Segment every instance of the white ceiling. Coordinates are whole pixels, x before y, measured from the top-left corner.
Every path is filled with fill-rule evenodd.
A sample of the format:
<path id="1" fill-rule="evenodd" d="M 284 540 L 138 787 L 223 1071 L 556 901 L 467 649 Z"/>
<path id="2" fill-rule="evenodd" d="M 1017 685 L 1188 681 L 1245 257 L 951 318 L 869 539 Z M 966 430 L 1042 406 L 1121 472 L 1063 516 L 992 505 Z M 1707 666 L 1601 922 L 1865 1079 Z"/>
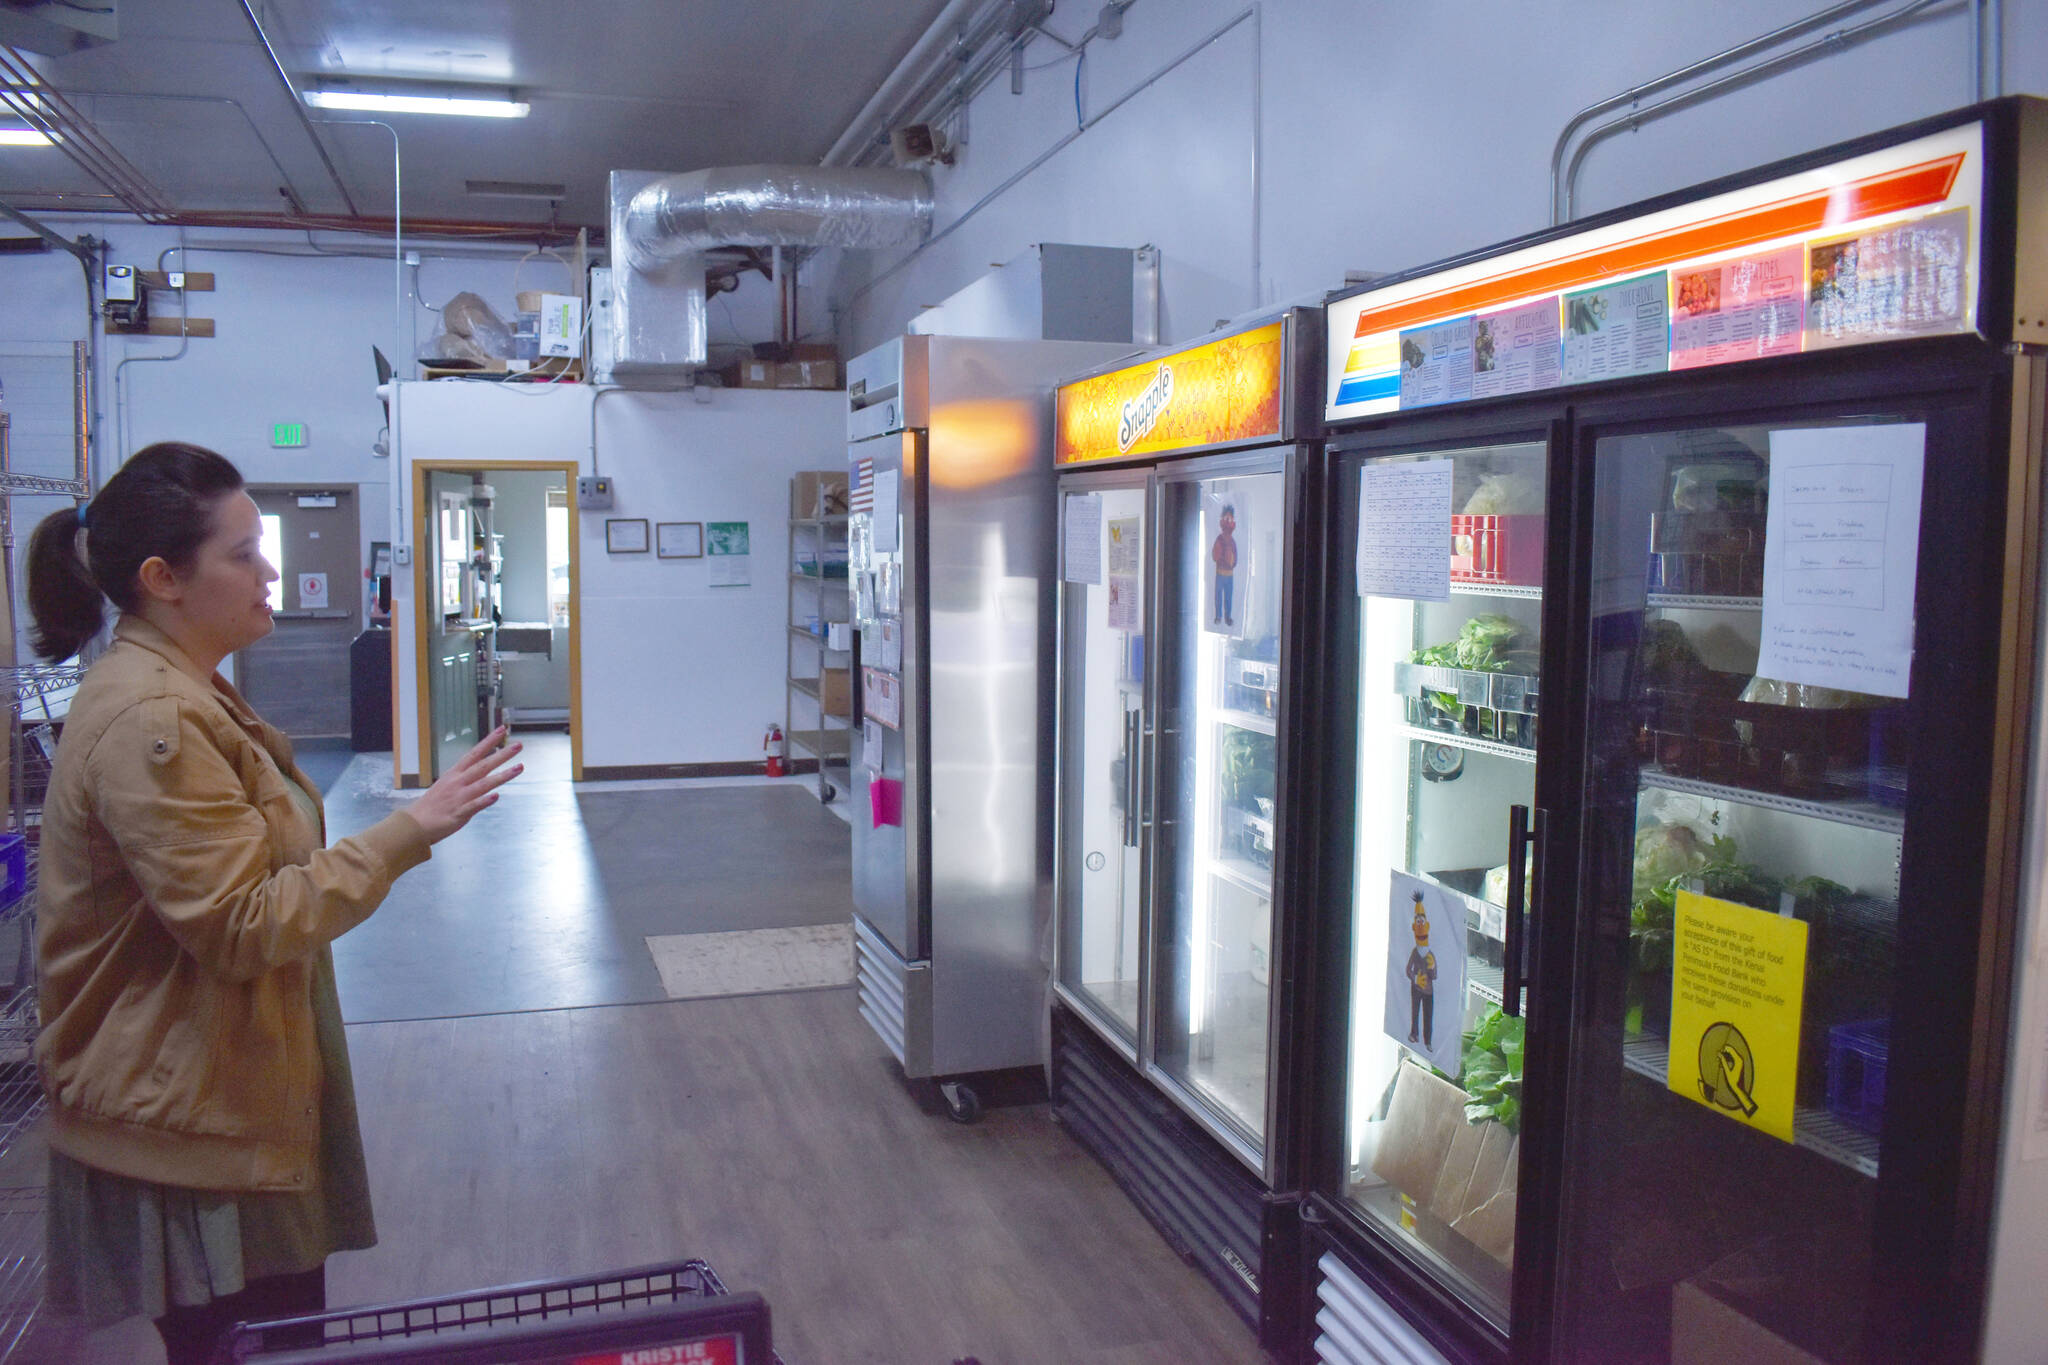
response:
<path id="1" fill-rule="evenodd" d="M 562 224 L 603 226 L 605 174 L 613 169 L 680 170 L 757 162 L 815 164 L 943 7 L 939 0 L 272 0 L 253 6 L 284 67 L 300 85 L 325 74 L 512 85 L 533 112 L 516 120 L 384 115 L 400 134 L 405 218 L 528 223 L 549 221 L 548 203 L 472 197 L 466 179 L 559 183 L 569 191 L 556 212 Z M 33 58 L 40 70 L 178 210 L 275 213 L 288 207 L 278 187 L 289 183 L 308 213 L 389 217 L 393 201 L 392 140 L 381 129 L 317 127 L 348 198 L 331 177 L 238 0 L 118 0 L 119 40 L 62 56 Z M 0 149 L 0 201 L 38 210 L 115 205 L 57 149 Z M 308 108 L 312 119 L 373 118 Z"/>

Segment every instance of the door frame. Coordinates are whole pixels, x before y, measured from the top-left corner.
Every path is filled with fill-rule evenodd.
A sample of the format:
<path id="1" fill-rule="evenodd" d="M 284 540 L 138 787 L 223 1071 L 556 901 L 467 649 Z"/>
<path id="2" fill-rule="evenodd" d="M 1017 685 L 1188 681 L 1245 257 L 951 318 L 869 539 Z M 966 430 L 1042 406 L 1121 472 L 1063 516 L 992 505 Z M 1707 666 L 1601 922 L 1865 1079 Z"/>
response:
<path id="1" fill-rule="evenodd" d="M 250 480 L 243 486 L 253 499 L 256 494 L 269 493 L 287 496 L 345 494 L 350 498 L 355 523 L 353 544 L 350 554 L 352 566 L 366 562 L 367 543 L 363 539 L 364 485 L 360 482 L 303 480 L 299 481 L 266 481 Z M 351 639 L 368 627 L 367 615 L 359 595 L 351 604 L 353 632 Z M 232 653 L 235 686 L 240 690 L 246 682 L 243 661 L 250 647 L 246 646 Z M 360 592 L 354 585 L 358 582 L 353 566 L 345 581 L 352 591 Z M 271 565 L 283 578 L 285 565 Z"/>
<path id="2" fill-rule="evenodd" d="M 428 482 L 433 473 L 488 474 L 495 471 L 561 473 L 564 477 L 571 534 L 569 538 L 569 596 L 568 659 L 570 686 L 569 717 L 572 781 L 584 780 L 581 714 L 581 664 L 580 536 L 577 532 L 577 478 L 582 469 L 576 460 L 503 460 L 416 460 L 411 464 L 412 502 L 413 674 L 415 685 L 416 734 L 415 739 L 418 781 L 427 786 L 432 771 L 428 652 L 428 556 L 421 552 L 431 529 L 428 511 Z M 403 757 L 394 743 L 394 786 L 403 784 Z M 394 737 L 398 733 L 399 701 L 393 688 Z M 396 673 L 397 632 L 393 631 L 394 677 Z"/>

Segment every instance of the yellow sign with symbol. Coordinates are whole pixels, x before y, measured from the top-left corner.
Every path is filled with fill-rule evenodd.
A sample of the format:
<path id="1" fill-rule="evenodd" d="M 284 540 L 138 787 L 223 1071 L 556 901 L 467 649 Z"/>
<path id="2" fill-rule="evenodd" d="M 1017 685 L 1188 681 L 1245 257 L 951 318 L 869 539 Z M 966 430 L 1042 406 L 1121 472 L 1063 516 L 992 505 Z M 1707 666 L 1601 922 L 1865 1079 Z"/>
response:
<path id="1" fill-rule="evenodd" d="M 1667 1084 L 1672 1091 L 1788 1142 L 1792 1140 L 1809 926 L 1800 920 L 1681 890 L 1677 896 L 1673 948 L 1673 991 Z"/>

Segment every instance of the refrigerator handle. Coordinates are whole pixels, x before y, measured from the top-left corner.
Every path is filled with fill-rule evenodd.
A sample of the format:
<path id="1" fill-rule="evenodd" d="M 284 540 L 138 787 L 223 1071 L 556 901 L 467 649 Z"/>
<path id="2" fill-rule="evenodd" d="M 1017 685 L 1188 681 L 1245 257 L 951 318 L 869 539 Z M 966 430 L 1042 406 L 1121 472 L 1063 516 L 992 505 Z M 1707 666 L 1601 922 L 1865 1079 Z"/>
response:
<path id="1" fill-rule="evenodd" d="M 1140 772 L 1140 712 L 1136 709 L 1125 711 L 1123 742 L 1123 822 L 1122 834 L 1124 847 L 1136 847 L 1138 843 Z"/>
<path id="2" fill-rule="evenodd" d="M 1520 1015 L 1524 976 L 1524 940 L 1526 933 L 1526 912 L 1542 886 L 1542 862 L 1546 811 L 1516 804 L 1510 808 L 1510 841 L 1507 901 L 1504 932 L 1502 1010 L 1508 1016 Z"/>

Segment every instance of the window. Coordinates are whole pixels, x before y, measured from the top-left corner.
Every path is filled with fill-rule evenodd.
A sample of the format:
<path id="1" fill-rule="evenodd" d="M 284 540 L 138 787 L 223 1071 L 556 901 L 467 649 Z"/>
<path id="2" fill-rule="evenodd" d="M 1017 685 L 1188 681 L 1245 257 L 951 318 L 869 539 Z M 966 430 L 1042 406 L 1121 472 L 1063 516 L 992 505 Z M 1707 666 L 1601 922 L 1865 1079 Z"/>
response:
<path id="1" fill-rule="evenodd" d="M 281 517 L 277 514 L 261 514 L 260 551 L 262 556 L 279 574 L 279 579 L 269 585 L 268 600 L 273 611 L 282 611 L 285 605 L 284 581 L 289 575 L 284 562 Z"/>
<path id="2" fill-rule="evenodd" d="M 565 628 L 569 623 L 569 525 L 566 489 L 551 489 L 547 491 L 546 518 L 546 549 L 549 619 L 551 626 Z"/>

